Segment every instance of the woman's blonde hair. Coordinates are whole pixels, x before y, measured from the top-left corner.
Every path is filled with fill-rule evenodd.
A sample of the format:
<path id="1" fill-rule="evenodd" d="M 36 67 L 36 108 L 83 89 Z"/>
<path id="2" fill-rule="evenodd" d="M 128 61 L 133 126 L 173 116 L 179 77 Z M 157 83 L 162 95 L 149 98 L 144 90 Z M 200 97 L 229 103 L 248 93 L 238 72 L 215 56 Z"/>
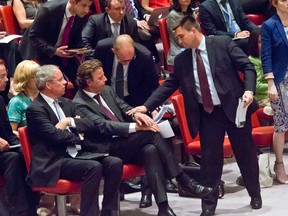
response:
<path id="1" fill-rule="evenodd" d="M 24 91 L 26 89 L 28 81 L 34 77 L 35 77 L 36 72 L 37 70 L 40 66 L 39 64 L 31 60 L 24 60 L 18 64 L 15 70 L 14 77 L 14 90 L 19 93 Z"/>

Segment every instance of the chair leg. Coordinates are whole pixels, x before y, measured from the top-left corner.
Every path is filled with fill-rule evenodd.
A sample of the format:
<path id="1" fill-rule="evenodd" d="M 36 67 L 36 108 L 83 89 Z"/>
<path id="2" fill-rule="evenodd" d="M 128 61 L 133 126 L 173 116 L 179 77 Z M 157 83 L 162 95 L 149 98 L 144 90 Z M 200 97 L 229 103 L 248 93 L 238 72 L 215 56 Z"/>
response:
<path id="1" fill-rule="evenodd" d="M 56 198 L 56 202 L 57 216 L 67 216 L 66 200 L 66 196 L 64 195 L 57 195 Z"/>

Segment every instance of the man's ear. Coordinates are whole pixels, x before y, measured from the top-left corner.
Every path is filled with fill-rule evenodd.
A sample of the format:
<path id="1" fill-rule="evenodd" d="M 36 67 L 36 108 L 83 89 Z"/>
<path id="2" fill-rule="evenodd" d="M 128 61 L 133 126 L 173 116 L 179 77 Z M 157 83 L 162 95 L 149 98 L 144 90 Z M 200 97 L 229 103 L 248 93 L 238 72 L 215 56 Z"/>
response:
<path id="1" fill-rule="evenodd" d="M 109 14 L 110 10 L 108 7 L 105 7 L 105 11 Z"/>
<path id="2" fill-rule="evenodd" d="M 115 49 L 113 48 L 111 48 L 112 51 L 115 55 Z"/>

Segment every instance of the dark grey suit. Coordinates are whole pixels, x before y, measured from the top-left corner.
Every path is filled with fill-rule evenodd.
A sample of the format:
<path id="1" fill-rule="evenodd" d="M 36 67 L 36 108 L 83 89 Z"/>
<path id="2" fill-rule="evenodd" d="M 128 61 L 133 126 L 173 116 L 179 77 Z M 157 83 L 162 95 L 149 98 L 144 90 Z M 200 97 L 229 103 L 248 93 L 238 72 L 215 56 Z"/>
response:
<path id="1" fill-rule="evenodd" d="M 176 89 L 180 88 L 183 95 L 189 130 L 192 137 L 196 137 L 199 131 L 201 143 L 201 168 L 203 172 L 203 180 L 206 185 L 214 188 L 220 180 L 222 174 L 223 160 L 223 142 L 225 131 L 227 131 L 231 144 L 248 192 L 251 197 L 260 197 L 259 172 L 255 146 L 252 140 L 251 131 L 250 115 L 257 109 L 257 103 L 253 102 L 249 107 L 247 113 L 245 127 L 240 129 L 235 126 L 235 120 L 238 98 L 242 96 L 245 90 L 255 91 L 256 74 L 252 64 L 248 60 L 246 55 L 227 37 L 215 37 L 206 37 L 206 46 L 209 62 L 214 83 L 217 92 L 221 103 L 221 107 L 216 106 L 211 114 L 204 112 L 202 105 L 198 103 L 194 76 L 193 71 L 194 66 L 191 60 L 192 54 L 192 49 L 187 49 L 175 57 L 174 72 L 170 76 L 152 95 L 144 104 L 149 110 L 153 110 L 172 94 Z M 202 200 L 202 208 L 215 211 L 218 197 L 218 191 L 215 191 L 213 194 Z M 238 71 L 242 71 L 245 76 L 244 84 L 238 75 Z"/>
<path id="2" fill-rule="evenodd" d="M 118 157 L 122 159 L 124 163 L 135 163 L 144 165 L 148 183 L 155 197 L 157 204 L 167 201 L 165 182 L 165 178 L 173 178 L 182 172 L 182 171 L 169 148 L 160 134 L 149 131 L 141 131 L 129 134 L 129 122 L 132 122 L 131 117 L 126 115 L 125 112 L 132 108 L 117 96 L 110 86 L 105 86 L 105 89 L 101 93 L 102 98 L 104 99 L 108 106 L 119 120 L 119 122 L 109 120 L 97 103 L 82 90 L 78 91 L 73 101 L 77 104 L 78 109 L 86 116 L 94 122 L 95 128 L 94 133 L 89 134 L 85 133 L 85 138 L 97 144 L 92 144 L 86 147 L 90 150 L 95 150 L 101 152 L 109 152 L 110 155 Z"/>
<path id="3" fill-rule="evenodd" d="M 73 118 L 77 128 L 63 131 L 54 127 L 58 122 L 57 116 L 40 94 L 32 103 L 31 103 L 26 112 L 28 130 L 28 134 L 31 141 L 32 155 L 31 165 L 27 180 L 32 186 L 54 186 L 59 178 L 82 182 L 81 197 L 81 215 L 95 215 L 99 214 L 98 196 L 99 192 L 99 186 L 102 175 L 105 177 L 104 194 L 102 209 L 113 210 L 118 210 L 118 187 L 121 181 L 122 169 L 122 161 L 114 157 L 107 157 L 100 161 L 88 160 L 80 160 L 70 157 L 66 152 L 67 146 L 75 144 L 83 145 L 86 142 L 81 140 L 76 132 L 88 132 L 93 129 L 93 124 L 88 118 Z M 66 117 L 70 117 L 81 116 L 73 103 L 65 98 L 59 98 L 61 107 Z"/>
<path id="4" fill-rule="evenodd" d="M 138 106 L 143 104 L 158 86 L 158 78 L 156 73 L 156 69 L 150 51 L 140 44 L 135 43 L 135 54 L 136 58 L 129 63 L 127 79 L 128 85 L 127 87 L 129 95 L 123 99 L 131 106 Z M 108 38 L 103 40 L 99 41 L 95 49 L 95 53 L 94 57 L 102 62 L 102 66 L 106 77 L 107 77 L 107 84 L 111 86 L 111 81 L 114 58 L 115 55 L 112 51 L 113 44 L 114 38 Z"/>

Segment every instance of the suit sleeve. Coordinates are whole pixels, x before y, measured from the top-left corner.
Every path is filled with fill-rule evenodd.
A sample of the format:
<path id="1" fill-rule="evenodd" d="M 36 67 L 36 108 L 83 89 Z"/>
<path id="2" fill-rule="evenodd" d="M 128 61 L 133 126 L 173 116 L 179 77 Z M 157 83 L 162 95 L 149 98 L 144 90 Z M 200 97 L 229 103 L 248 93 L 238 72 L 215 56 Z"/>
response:
<path id="1" fill-rule="evenodd" d="M 88 48 L 89 49 L 93 49 L 94 51 L 96 44 L 96 32 L 97 30 L 96 17 L 93 15 L 89 17 L 88 21 L 85 26 L 82 32 L 81 37 L 83 46 Z"/>
<path id="2" fill-rule="evenodd" d="M 229 36 L 233 38 L 235 34 L 229 33 L 226 31 L 222 31 L 218 30 L 215 24 L 214 18 L 213 17 L 211 13 L 216 13 L 214 10 L 213 12 L 208 9 L 206 5 L 200 4 L 199 7 L 199 11 L 201 23 L 201 25 L 205 30 L 207 35 L 225 35 Z M 221 12 L 220 10 L 219 12 Z"/>
<path id="3" fill-rule="evenodd" d="M 272 37 L 273 33 L 271 28 L 268 27 L 270 26 L 265 23 L 267 22 L 264 22 L 261 28 L 261 44 L 262 42 L 261 49 L 261 57 L 262 61 L 263 71 L 264 74 L 267 73 L 273 72 L 272 61 L 272 49 L 273 51 L 272 42 Z"/>
<path id="4" fill-rule="evenodd" d="M 54 15 L 50 15 L 48 9 L 44 7 L 41 7 L 31 27 L 30 34 L 29 32 L 29 37 L 34 45 L 39 48 L 42 52 L 46 54 L 50 57 L 53 57 L 55 54 L 57 48 L 50 44 L 44 39 L 45 37 L 44 35 L 49 33 L 45 29 L 48 24 L 49 26 L 49 20 L 47 20 L 48 17 Z M 57 24 L 52 24 L 55 25 Z"/>
<path id="5" fill-rule="evenodd" d="M 73 144 L 78 144 L 81 142 L 79 136 L 66 130 L 61 130 L 56 128 L 48 118 L 48 114 L 45 110 L 45 108 L 37 106 L 29 106 L 26 112 L 27 123 L 29 135 L 31 135 L 34 140 L 40 139 L 43 140 L 47 140 L 47 142 L 51 142 L 51 144 L 60 145 L 65 145 L 65 146 Z"/>

